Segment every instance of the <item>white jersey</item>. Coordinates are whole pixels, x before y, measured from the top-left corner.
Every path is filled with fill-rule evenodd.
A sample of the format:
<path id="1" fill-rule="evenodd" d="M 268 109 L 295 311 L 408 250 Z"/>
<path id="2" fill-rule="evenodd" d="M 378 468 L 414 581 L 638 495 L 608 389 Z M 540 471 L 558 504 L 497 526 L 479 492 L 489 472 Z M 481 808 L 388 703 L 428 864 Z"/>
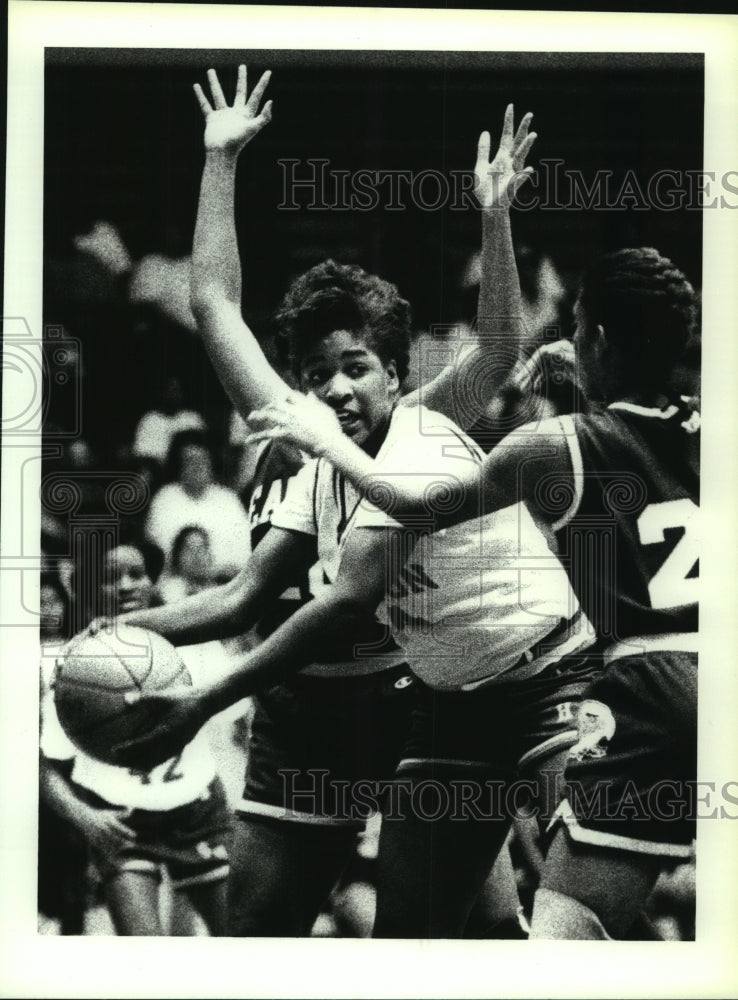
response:
<path id="1" fill-rule="evenodd" d="M 70 741 L 59 722 L 54 701 L 52 679 L 53 661 L 45 658 L 42 663 L 41 751 L 48 759 L 73 761 L 71 778 L 74 783 L 91 791 L 114 806 L 155 811 L 167 811 L 194 801 L 202 795 L 215 777 L 215 765 L 207 732 L 202 729 L 179 755 L 166 761 L 149 771 L 143 771 L 116 766 L 99 761 L 80 750 Z"/>
<path id="2" fill-rule="evenodd" d="M 329 584 L 335 580 L 339 568 L 341 545 L 346 527 L 361 501 L 360 495 L 338 470 L 325 459 L 311 459 L 292 477 L 284 500 L 274 511 L 271 517 L 271 526 L 300 532 L 316 537 L 320 566 Z M 339 662 L 314 664 L 303 669 L 300 673 L 324 677 L 354 675 L 361 672 L 373 673 L 404 662 L 405 658 L 401 650 L 393 651 Z M 394 418 L 387 436 L 392 433 Z"/>
<path id="3" fill-rule="evenodd" d="M 396 642 L 404 649 L 409 667 L 430 687 L 449 690 L 470 689 L 508 673 L 510 679 L 534 674 L 562 655 L 592 644 L 591 629 L 579 618 L 574 635 L 560 627 L 580 610 L 565 570 L 523 503 L 420 536 L 396 574 L 377 615 L 390 625 Z M 448 419 L 426 409 L 420 416 L 411 408 L 398 411 L 403 426 L 377 457 L 391 487 L 393 477 L 435 474 L 467 476 L 470 459 L 479 465 L 482 456 L 475 444 Z M 358 505 L 346 534 L 360 528 L 389 526 L 395 522 L 367 503 Z M 547 645 L 543 640 L 556 630 L 558 635 Z"/>

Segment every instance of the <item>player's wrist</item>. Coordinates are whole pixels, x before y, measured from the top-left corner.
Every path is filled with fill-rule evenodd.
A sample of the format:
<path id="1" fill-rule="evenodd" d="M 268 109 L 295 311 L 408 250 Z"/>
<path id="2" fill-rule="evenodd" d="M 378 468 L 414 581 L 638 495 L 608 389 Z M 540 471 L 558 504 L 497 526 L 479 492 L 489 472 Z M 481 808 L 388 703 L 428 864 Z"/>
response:
<path id="1" fill-rule="evenodd" d="M 212 145 L 205 142 L 205 152 L 206 162 L 224 169 L 234 169 L 244 145 L 224 145 L 216 143 Z"/>
<path id="2" fill-rule="evenodd" d="M 230 697 L 229 691 L 222 683 L 213 683 L 204 686 L 196 692 L 192 705 L 193 712 L 202 724 L 206 723 L 210 718 L 226 708 L 237 699 Z"/>

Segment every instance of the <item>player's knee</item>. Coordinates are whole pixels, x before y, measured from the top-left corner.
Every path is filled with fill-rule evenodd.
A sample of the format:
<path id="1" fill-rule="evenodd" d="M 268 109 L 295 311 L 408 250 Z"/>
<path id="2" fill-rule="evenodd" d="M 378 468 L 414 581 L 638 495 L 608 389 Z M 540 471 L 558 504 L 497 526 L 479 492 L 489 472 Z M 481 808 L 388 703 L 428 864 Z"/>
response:
<path id="1" fill-rule="evenodd" d="M 530 934 L 530 939 L 595 940 L 612 940 L 598 916 L 592 909 L 573 897 L 560 892 L 540 887 L 535 895 Z"/>

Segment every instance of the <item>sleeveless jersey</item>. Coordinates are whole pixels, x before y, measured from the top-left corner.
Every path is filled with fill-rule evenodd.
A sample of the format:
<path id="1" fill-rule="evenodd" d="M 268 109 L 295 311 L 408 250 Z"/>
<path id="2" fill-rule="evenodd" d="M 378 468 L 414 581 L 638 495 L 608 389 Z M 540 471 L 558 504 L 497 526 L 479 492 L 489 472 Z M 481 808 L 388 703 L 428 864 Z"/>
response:
<path id="1" fill-rule="evenodd" d="M 573 503 L 554 526 L 561 556 L 583 608 L 602 642 L 609 644 L 635 637 L 697 632 L 698 624 L 698 565 L 700 541 L 699 510 L 699 441 L 697 413 L 688 422 L 676 405 L 660 411 L 623 402 L 611 404 L 605 411 L 559 418 L 567 436 L 574 473 L 575 493 Z M 553 476 L 549 485 L 552 499 L 557 488 Z"/>
<path id="2" fill-rule="evenodd" d="M 393 554 L 396 561 L 389 573 L 393 581 L 379 610 L 380 617 L 391 625 L 394 638 L 404 650 L 410 667 L 426 684 L 437 689 L 454 690 L 472 688 L 509 673 L 510 680 L 538 673 L 554 660 L 592 643 L 591 632 L 581 618 L 572 629 L 562 628 L 580 609 L 566 573 L 524 504 L 516 505 L 430 533 L 406 536 L 407 551 Z M 478 468 L 483 456 L 479 448 L 452 421 L 440 414 L 420 408 L 414 414 L 409 408 L 400 411 L 377 460 L 391 485 L 392 477 L 420 473 L 469 478 L 469 463 Z M 393 523 L 364 502 L 352 518 L 350 530 Z"/>
<path id="3" fill-rule="evenodd" d="M 361 499 L 359 494 L 340 472 L 326 459 L 309 460 L 293 478 L 282 504 L 272 513 L 272 524 L 277 527 L 312 535 L 316 538 L 320 568 L 328 585 L 334 581 L 339 569 L 340 554 L 347 526 Z M 300 674 L 324 676 L 355 675 L 362 672 L 373 673 L 404 662 L 404 657 L 391 638 L 385 625 L 372 617 L 354 637 L 358 655 L 348 661 L 312 665 L 303 669 Z M 387 434 L 389 439 L 395 422 L 394 417 Z"/>
<path id="4" fill-rule="evenodd" d="M 271 527 L 273 513 L 286 498 L 292 481 L 304 464 L 303 458 L 296 449 L 275 443 L 267 443 L 261 450 L 250 485 L 244 492 L 242 499 L 248 512 L 250 529 L 251 547 L 253 551 Z M 294 585 L 288 588 L 264 615 L 256 627 L 257 634 L 262 638 L 266 638 L 279 627 L 300 607 L 309 600 L 328 582 L 318 562 L 308 573 L 296 574 Z"/>

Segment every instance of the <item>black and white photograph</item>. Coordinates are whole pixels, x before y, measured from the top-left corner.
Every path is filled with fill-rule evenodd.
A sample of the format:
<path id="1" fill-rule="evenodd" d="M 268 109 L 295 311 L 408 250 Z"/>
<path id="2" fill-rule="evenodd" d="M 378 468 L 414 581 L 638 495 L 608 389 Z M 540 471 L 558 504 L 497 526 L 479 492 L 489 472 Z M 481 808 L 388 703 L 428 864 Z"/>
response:
<path id="1" fill-rule="evenodd" d="M 445 996 L 729 996 L 737 981 L 727 945 L 734 933 L 738 778 L 735 727 L 735 413 L 736 23 L 732 17 L 498 12 L 22 3 L 11 4 L 3 376 L 2 715 L 4 893 L 1 942 L 13 975 L 0 975 L 4 996 Z M 132 956 L 114 975 L 109 956 Z"/>

